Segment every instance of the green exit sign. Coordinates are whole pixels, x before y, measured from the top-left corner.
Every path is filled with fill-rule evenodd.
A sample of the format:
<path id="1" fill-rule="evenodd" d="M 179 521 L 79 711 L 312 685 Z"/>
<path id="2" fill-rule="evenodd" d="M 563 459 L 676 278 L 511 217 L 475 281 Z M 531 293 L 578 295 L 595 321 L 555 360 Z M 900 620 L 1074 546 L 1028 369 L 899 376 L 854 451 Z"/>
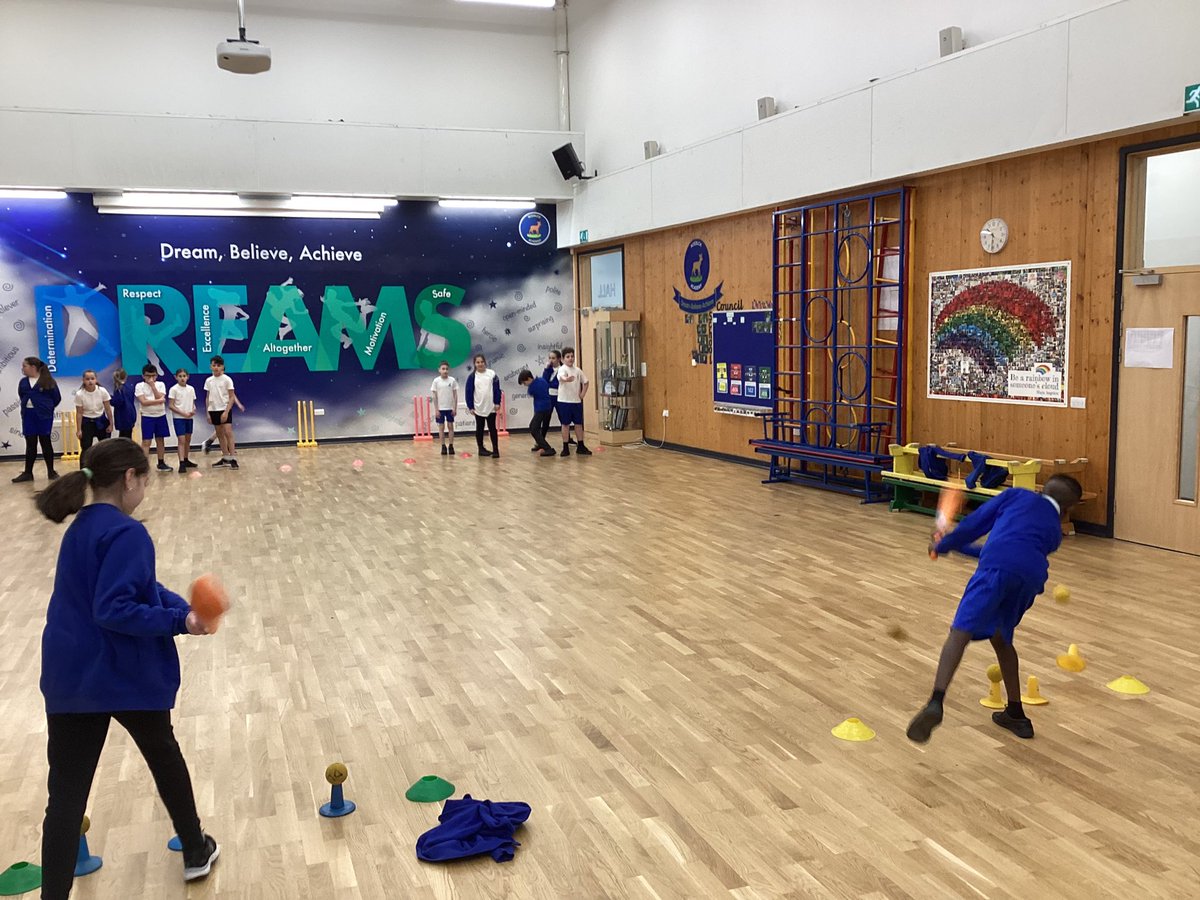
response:
<path id="1" fill-rule="evenodd" d="M 1185 88 L 1184 97 L 1184 113 L 1200 112 L 1200 84 L 1193 84 Z"/>
<path id="2" fill-rule="evenodd" d="M 584 229 L 579 231 L 579 240 L 582 244 L 588 242 L 589 238 L 589 234 L 588 230 Z"/>

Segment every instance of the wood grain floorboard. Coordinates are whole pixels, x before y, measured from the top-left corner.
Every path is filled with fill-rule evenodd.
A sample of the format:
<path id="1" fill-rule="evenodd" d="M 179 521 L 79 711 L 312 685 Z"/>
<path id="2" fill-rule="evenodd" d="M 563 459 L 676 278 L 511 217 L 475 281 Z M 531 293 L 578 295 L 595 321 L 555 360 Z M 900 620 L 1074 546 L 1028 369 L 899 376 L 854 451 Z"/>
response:
<path id="1" fill-rule="evenodd" d="M 1200 896 L 1200 618 L 1196 601 L 1200 559 L 1110 541 L 1074 536 L 1052 560 L 1052 580 L 1073 588 L 1071 604 L 1038 601 L 1018 635 L 1024 674 L 1037 674 L 1051 705 L 1031 710 L 1038 738 L 1024 743 L 995 728 L 981 705 L 988 648 L 973 646 L 949 696 L 947 722 L 924 748 L 907 743 L 902 729 L 929 689 L 937 653 L 972 563 L 959 558 L 930 563 L 924 551 L 928 520 L 812 490 L 759 484 L 760 470 L 644 448 L 606 451 L 591 458 L 536 460 L 514 436 L 500 460 L 441 458 L 430 445 L 380 443 L 245 451 L 242 471 L 156 477 L 139 514 L 156 538 L 160 580 L 182 591 L 202 571 L 219 570 L 237 603 L 217 636 L 179 640 L 184 677 L 176 719 L 205 825 L 224 845 L 210 880 L 184 888 L 179 858 L 164 848 L 172 829 L 133 742 L 114 724 L 90 801 L 91 845 L 106 865 L 76 885 L 77 898 L 390 898 L 737 898 L 1159 898 Z M 29 490 L 2 482 L 18 468 L 0 465 L 0 514 L 7 524 L 0 570 L 0 844 L 8 862 L 37 859 L 45 792 L 44 719 L 38 685 L 40 637 L 61 529 L 35 516 Z M 403 799 L 413 780 L 434 772 L 477 798 L 527 801 L 534 808 L 514 861 L 424 865 L 415 859 L 415 838 L 434 825 L 440 808 Z M 315 811 L 329 796 L 322 771 L 331 760 L 346 761 L 354 816 L 324 821 Z M 879 732 L 871 743 L 840 743 L 829 729 L 857 715 Z M 1129 671 L 1153 690 L 1134 700 L 1106 690 L 1106 682 Z M 1078 642 L 1090 666 L 1078 676 L 1056 669 L 1053 657 Z M 889 625 L 902 625 L 909 639 L 888 638 Z"/>

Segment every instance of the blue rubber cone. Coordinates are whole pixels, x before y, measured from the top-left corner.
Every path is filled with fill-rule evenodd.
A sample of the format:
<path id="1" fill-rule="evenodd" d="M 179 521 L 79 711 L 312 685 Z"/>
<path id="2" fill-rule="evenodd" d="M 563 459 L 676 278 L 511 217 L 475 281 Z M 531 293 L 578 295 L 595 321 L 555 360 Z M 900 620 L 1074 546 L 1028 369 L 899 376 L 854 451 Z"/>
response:
<path id="1" fill-rule="evenodd" d="M 351 801 L 345 800 L 343 794 L 343 785 L 334 783 L 331 787 L 331 798 L 330 802 L 321 806 L 318 813 L 325 817 L 339 817 L 347 815 L 355 811 L 356 805 Z"/>
<path id="2" fill-rule="evenodd" d="M 76 865 L 74 871 L 75 877 L 82 877 L 93 873 L 103 866 L 102 857 L 91 855 L 88 846 L 86 835 L 80 834 Z"/>
<path id="3" fill-rule="evenodd" d="M 171 851 L 178 852 L 182 852 L 183 849 L 181 840 L 178 835 L 174 835 L 167 843 L 167 848 Z"/>

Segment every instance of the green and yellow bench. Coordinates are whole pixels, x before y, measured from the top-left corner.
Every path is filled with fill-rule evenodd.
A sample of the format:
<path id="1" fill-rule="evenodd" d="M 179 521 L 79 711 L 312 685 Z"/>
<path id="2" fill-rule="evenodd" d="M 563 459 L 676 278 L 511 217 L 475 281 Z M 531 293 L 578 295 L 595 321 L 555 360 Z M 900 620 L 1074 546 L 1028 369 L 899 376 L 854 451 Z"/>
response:
<path id="1" fill-rule="evenodd" d="M 1010 486 L 1040 491 L 1040 480 L 1055 474 L 1070 474 L 1076 477 L 1083 472 L 1088 462 L 1087 458 L 1045 460 L 977 450 L 987 457 L 985 465 L 1003 470 L 1006 474 L 1006 483 L 999 488 L 987 488 L 977 483 L 975 487 L 968 489 L 962 471 L 974 468 L 970 462 L 947 461 L 952 468 L 950 476 L 943 480 L 929 478 L 923 474 L 918 463 L 921 444 L 911 443 L 905 445 L 891 444 L 888 449 L 892 459 L 892 470 L 881 473 L 883 481 L 892 487 L 891 510 L 898 511 L 907 510 L 934 516 L 935 506 L 923 502 L 928 494 L 935 494 L 947 487 L 958 488 L 969 499 L 981 502 L 996 496 Z M 952 444 L 943 444 L 942 449 L 964 454 L 971 452 Z M 1084 490 L 1083 501 L 1094 499 L 1097 494 Z M 1069 522 L 1064 522 L 1064 534 L 1073 532 Z"/>

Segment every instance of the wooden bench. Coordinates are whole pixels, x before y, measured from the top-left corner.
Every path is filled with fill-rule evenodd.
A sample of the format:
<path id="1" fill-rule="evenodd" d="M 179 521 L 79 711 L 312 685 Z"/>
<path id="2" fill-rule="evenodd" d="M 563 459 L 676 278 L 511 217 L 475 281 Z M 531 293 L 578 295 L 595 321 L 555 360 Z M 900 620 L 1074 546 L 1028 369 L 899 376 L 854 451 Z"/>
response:
<path id="1" fill-rule="evenodd" d="M 891 456 L 871 452 L 867 449 L 884 427 L 885 423 L 841 424 L 831 425 L 825 421 L 798 419 L 775 413 L 762 414 L 765 436 L 749 441 L 755 452 L 770 456 L 770 475 L 763 483 L 785 482 L 795 480 L 823 488 L 861 496 L 864 502 L 879 502 L 888 499 L 889 490 L 880 479 L 892 465 Z M 864 448 L 856 450 L 849 447 L 819 445 L 787 439 L 781 435 L 805 434 L 811 429 L 829 429 L 829 433 L 837 433 L 834 429 L 852 430 L 849 444 Z M 847 475 L 846 471 L 861 472 L 861 477 Z M 793 466 L 793 462 L 801 464 L 798 468 Z"/>
<path id="2" fill-rule="evenodd" d="M 975 465 L 951 460 L 946 461 L 960 472 L 942 480 L 929 478 L 919 469 L 918 462 L 921 444 L 911 443 L 906 445 L 889 445 L 892 462 L 892 470 L 882 473 L 882 480 L 892 486 L 891 510 L 896 511 L 907 510 L 934 516 L 936 509 L 922 502 L 926 494 L 935 493 L 948 486 L 962 490 L 967 498 L 982 502 L 995 496 L 1008 487 L 1042 490 L 1038 479 L 1058 474 L 1076 475 L 1083 472 L 1088 462 L 1087 458 L 1046 460 L 976 450 L 986 456 L 986 466 L 1005 470 L 1007 483 L 997 488 L 987 488 L 977 483 L 974 488 L 967 488 L 961 469 L 973 469 Z M 954 444 L 940 445 L 945 450 L 965 454 L 971 452 Z M 1063 522 L 1064 535 L 1073 533 L 1073 527 L 1068 519 Z M 1092 500 L 1097 494 L 1084 490 L 1081 503 Z"/>

